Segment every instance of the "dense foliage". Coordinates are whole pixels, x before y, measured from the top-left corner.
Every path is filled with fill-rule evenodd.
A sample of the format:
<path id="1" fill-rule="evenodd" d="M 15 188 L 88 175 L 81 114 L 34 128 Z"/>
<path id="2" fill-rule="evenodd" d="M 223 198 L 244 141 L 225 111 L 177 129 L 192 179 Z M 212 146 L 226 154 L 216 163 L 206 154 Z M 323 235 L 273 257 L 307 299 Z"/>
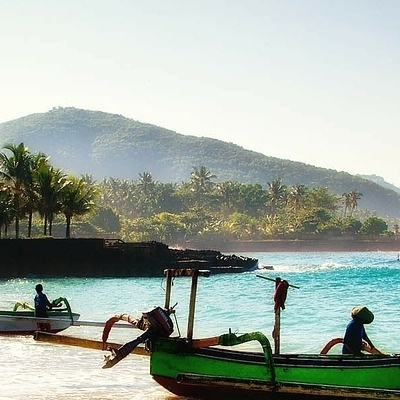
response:
<path id="1" fill-rule="evenodd" d="M 15 237 L 20 238 L 20 223 L 21 219 L 27 218 L 27 237 L 31 237 L 33 217 L 36 213 L 42 219 L 44 235 L 52 235 L 53 222 L 56 215 L 64 214 L 66 221 L 65 237 L 70 238 L 70 225 L 72 217 L 86 214 L 93 208 L 96 195 L 96 187 L 87 183 L 83 178 L 68 177 L 61 170 L 51 166 L 46 156 L 41 153 L 32 155 L 22 142 L 18 145 L 8 144 L 4 146 L 5 151 L 0 154 L 0 235 L 3 228 L 5 238 L 8 236 L 8 228 L 14 220 L 15 226 Z"/>
<path id="2" fill-rule="evenodd" d="M 100 236 L 115 236 L 127 241 L 142 241 L 155 240 L 170 243 L 181 243 L 192 240 L 250 240 L 308 238 L 322 237 L 390 234 L 387 229 L 393 229 L 397 221 L 385 221 L 372 213 L 359 213 L 358 203 L 364 195 L 355 189 L 338 196 L 324 187 L 308 187 L 301 184 L 288 186 L 279 178 L 272 180 L 264 187 L 260 183 L 251 184 L 241 183 L 234 180 L 218 182 L 217 177 L 206 166 L 193 167 L 189 179 L 180 183 L 164 183 L 154 180 L 151 173 L 143 172 L 134 180 L 107 178 L 97 182 L 91 175 L 83 175 L 79 178 L 67 175 L 60 169 L 53 167 L 44 153 L 32 154 L 22 143 L 17 146 L 11 144 L 5 145 L 0 156 L 0 236 L 9 238 L 11 224 L 15 229 L 15 237 L 30 237 L 34 235 L 59 236 L 59 227 L 64 226 L 65 237 Z M 24 227 L 23 234 L 20 226 Z"/>

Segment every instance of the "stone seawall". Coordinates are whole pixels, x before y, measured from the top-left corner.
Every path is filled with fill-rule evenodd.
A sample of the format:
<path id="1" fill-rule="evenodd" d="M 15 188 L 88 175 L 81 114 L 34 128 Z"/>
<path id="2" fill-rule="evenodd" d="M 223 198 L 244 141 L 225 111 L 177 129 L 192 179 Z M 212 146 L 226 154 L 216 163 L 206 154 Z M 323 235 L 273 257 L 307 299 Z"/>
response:
<path id="1" fill-rule="evenodd" d="M 103 277 L 114 276 L 120 277 L 129 276 L 157 276 L 161 275 L 169 260 L 169 253 L 168 246 L 156 242 L 127 244 L 117 240 L 89 239 L 4 239 L 0 241 L 0 277 L 53 276 Z"/>
<path id="2" fill-rule="evenodd" d="M 209 269 L 214 273 L 242 272 L 256 268 L 258 260 L 247 257 L 239 257 L 235 255 L 227 255 L 215 250 L 203 250 L 171 249 L 165 244 L 158 242 L 144 242 L 128 243 L 115 239 L 47 239 L 6 239 L 0 240 L 0 278 L 39 276 L 63 277 L 67 276 L 90 277 L 163 277 L 165 268 L 194 268 Z"/>

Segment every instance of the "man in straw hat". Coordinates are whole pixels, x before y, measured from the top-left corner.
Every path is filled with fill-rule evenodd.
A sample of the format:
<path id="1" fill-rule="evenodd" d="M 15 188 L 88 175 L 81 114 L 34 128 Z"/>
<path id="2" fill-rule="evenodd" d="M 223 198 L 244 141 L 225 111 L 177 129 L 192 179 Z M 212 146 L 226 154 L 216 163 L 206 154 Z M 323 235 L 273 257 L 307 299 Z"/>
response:
<path id="1" fill-rule="evenodd" d="M 343 354 L 363 355 L 362 351 L 365 346 L 365 341 L 369 347 L 368 351 L 370 352 L 377 351 L 371 341 L 368 337 L 364 328 L 364 324 L 370 324 L 374 319 L 374 315 L 367 307 L 363 306 L 356 306 L 351 311 L 351 315 L 352 319 L 347 325 L 343 341 L 342 355 Z"/>

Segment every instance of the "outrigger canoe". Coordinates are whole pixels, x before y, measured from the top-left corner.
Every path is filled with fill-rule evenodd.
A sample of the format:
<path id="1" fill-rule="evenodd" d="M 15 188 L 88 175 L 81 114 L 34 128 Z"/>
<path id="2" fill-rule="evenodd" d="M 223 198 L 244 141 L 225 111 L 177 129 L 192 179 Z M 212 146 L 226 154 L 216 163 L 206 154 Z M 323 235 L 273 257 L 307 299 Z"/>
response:
<path id="1" fill-rule="evenodd" d="M 80 315 L 71 311 L 71 307 L 66 299 L 61 297 L 53 301 L 54 306 L 61 307 L 52 309 L 48 312 L 49 318 L 38 318 L 34 316 L 34 308 L 28 304 L 17 302 L 14 306 L 12 310 L 0 310 L 0 334 L 31 334 L 38 330 L 38 324 L 46 324 L 46 330 L 52 333 L 56 333 L 64 330 L 75 323 L 79 319 Z"/>
<path id="2" fill-rule="evenodd" d="M 165 270 L 167 279 L 166 296 L 164 308 L 158 307 L 142 316 L 143 335 L 117 349 L 109 349 L 113 352 L 106 358 L 104 368 L 111 367 L 121 360 L 140 343 L 144 342 L 150 354 L 150 373 L 154 380 L 169 391 L 180 396 L 187 396 L 199 399 L 230 399 L 234 398 L 247 399 L 335 399 L 381 399 L 400 400 L 400 355 L 368 354 L 361 356 L 328 354 L 330 346 L 341 341 L 337 339 L 325 347 L 320 354 L 279 354 L 279 307 L 275 310 L 276 316 L 273 336 L 275 347 L 274 353 L 268 339 L 262 332 L 251 332 L 238 336 L 230 332 L 210 338 L 193 339 L 194 314 L 198 277 L 208 273 L 200 270 Z M 173 330 L 170 302 L 172 278 L 183 276 L 192 276 L 192 286 L 189 304 L 188 324 L 186 337 L 170 337 Z M 260 351 L 249 351 L 241 350 L 236 346 L 251 341 L 259 342 Z M 276 278 L 275 295 L 282 280 Z"/>

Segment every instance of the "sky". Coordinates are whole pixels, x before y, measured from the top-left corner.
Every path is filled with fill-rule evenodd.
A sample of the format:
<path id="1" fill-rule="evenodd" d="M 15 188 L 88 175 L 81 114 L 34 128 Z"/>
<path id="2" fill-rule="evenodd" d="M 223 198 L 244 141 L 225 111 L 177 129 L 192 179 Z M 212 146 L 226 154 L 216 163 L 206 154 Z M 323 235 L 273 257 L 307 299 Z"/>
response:
<path id="1" fill-rule="evenodd" d="M 119 114 L 135 120 L 160 126 L 182 134 L 220 139 L 266 155 L 355 174 L 375 174 L 400 188 L 400 0 L 80 0 L 0 0 L 0 123 L 35 113 L 47 112 L 54 107 L 72 107 Z"/>

